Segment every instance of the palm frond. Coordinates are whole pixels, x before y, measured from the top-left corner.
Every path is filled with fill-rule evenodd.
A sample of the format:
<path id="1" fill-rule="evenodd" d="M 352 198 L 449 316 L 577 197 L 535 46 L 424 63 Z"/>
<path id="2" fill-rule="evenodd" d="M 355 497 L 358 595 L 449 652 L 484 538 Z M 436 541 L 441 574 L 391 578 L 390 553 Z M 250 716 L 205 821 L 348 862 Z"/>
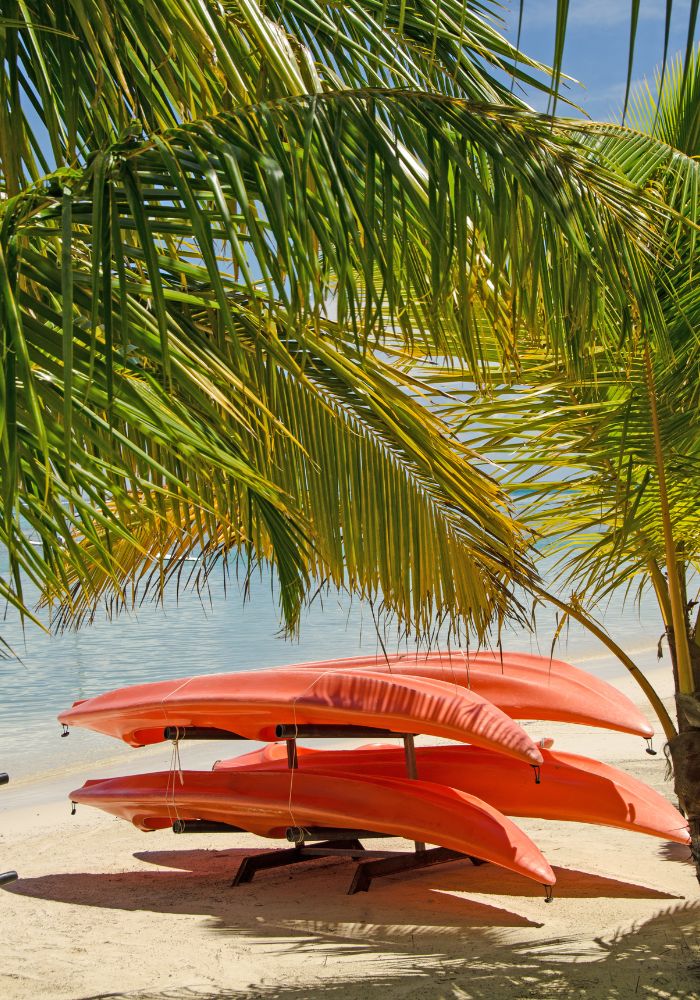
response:
<path id="1" fill-rule="evenodd" d="M 631 184 L 582 136 L 580 123 L 557 123 L 510 100 L 501 71 L 527 82 L 542 70 L 503 40 L 488 21 L 492 6 L 430 0 L 390 3 L 288 3 L 100 0 L 16 1 L 8 3 L 0 36 L 0 318 L 2 325 L 2 537 L 11 558 L 5 594 L 21 605 L 23 573 L 68 605 L 67 617 L 86 615 L 102 596 L 120 603 L 179 578 L 189 554 L 201 556 L 201 580 L 220 557 L 273 562 L 280 576 L 283 613 L 292 625 L 315 577 L 379 598 L 419 632 L 447 608 L 480 633 L 511 604 L 511 585 L 528 580 L 522 531 L 508 516 L 508 501 L 473 453 L 425 405 L 431 389 L 387 361 L 397 342 L 406 354 L 456 358 L 480 384 L 491 381 L 492 357 L 518 366 L 519 343 L 543 342 L 569 367 L 608 338 L 631 293 L 648 316 L 664 307 L 652 278 L 660 247 L 666 253 L 669 213 L 653 192 Z M 29 544 L 27 524 L 43 540 L 42 550 Z"/>

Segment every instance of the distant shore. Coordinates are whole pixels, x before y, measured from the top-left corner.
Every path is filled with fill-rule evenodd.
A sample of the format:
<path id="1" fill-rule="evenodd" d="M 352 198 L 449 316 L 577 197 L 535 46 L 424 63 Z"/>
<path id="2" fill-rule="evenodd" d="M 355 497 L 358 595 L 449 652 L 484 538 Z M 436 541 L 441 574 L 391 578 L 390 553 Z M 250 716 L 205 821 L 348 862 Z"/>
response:
<path id="1" fill-rule="evenodd" d="M 376 883 L 368 894 L 345 896 L 351 864 L 324 858 L 301 869 L 262 873 L 253 884 L 230 890 L 227 884 L 245 851 L 280 846 L 248 835 L 175 837 L 168 831 L 144 835 L 125 823 L 85 808 L 69 815 L 68 793 L 89 777 L 168 767 L 170 747 L 116 753 L 112 759 L 8 786 L 0 792 L 0 868 L 17 868 L 22 879 L 2 889 L 3 937 L 0 990 L 7 999 L 45 997 L 78 1000 L 108 996 L 145 1000 L 212 1000 L 221 997 L 273 1000 L 438 998 L 526 1000 L 549 996 L 691 998 L 700 990 L 699 893 L 686 848 L 649 837 L 608 828 L 518 820 L 543 850 L 558 874 L 554 902 L 547 906 L 537 885 L 491 865 L 475 868 L 462 862 Z M 555 746 L 615 763 L 669 795 L 663 755 L 648 757 L 640 738 L 581 727 L 538 722 L 527 727 L 533 737 L 554 736 Z M 184 766 L 208 768 L 221 751 L 221 744 L 200 744 L 184 749 Z M 670 669 L 652 670 L 666 697 L 670 697 Z M 635 682 L 621 677 L 619 684 L 641 705 Z"/>

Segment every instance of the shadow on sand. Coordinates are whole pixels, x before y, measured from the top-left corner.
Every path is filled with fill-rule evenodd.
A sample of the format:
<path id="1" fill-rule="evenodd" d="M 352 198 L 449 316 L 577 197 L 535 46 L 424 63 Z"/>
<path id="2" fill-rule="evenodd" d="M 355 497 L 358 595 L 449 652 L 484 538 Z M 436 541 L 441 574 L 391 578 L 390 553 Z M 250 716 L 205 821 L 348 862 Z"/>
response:
<path id="1" fill-rule="evenodd" d="M 662 844 L 659 848 L 659 856 L 665 860 L 688 864 L 689 865 L 693 864 L 693 860 L 689 845 L 686 845 L 673 842 L 668 842 Z"/>
<path id="2" fill-rule="evenodd" d="M 697 943 L 700 903 L 670 905 L 647 922 L 606 939 L 596 939 L 596 949 L 584 951 L 574 937 L 515 941 L 513 931 L 544 926 L 514 911 L 450 893 L 492 894 L 520 899 L 533 896 L 533 884 L 500 868 L 456 863 L 426 872 L 381 881 L 367 894 L 345 895 L 352 867 L 328 858 L 305 865 L 303 878 L 298 869 L 279 869 L 259 874 L 253 884 L 230 889 L 228 883 L 247 850 L 144 851 L 135 856 L 143 862 L 169 869 L 108 874 L 71 873 L 24 879 L 5 887 L 5 891 L 34 898 L 102 908 L 209 916 L 210 931 L 241 939 L 255 937 L 281 949 L 328 954 L 328 974 L 316 985 L 260 984 L 235 992 L 185 984 L 164 991 L 98 994 L 80 1000 L 374 1000 L 473 1000 L 598 997 L 613 1000 L 637 996 L 676 1000 L 700 996 Z M 556 869 L 558 898 L 585 899 L 607 898 L 673 900 L 679 897 L 636 884 L 565 869 Z M 332 960 L 345 956 L 372 959 L 369 978 L 334 975 Z"/>

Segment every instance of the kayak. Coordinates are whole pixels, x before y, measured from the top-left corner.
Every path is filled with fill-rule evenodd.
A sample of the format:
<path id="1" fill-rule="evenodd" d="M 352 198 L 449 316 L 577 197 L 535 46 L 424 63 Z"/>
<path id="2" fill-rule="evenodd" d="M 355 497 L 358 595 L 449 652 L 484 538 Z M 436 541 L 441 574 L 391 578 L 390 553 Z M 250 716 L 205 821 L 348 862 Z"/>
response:
<path id="1" fill-rule="evenodd" d="M 654 731 L 647 719 L 629 698 L 610 684 L 561 660 L 519 653 L 469 652 L 453 651 L 444 653 L 414 654 L 391 654 L 386 657 L 357 657 L 300 664 L 298 668 L 316 671 L 359 669 L 438 680 L 469 689 L 485 697 L 512 718 L 567 722 L 610 729 L 651 738 Z"/>
<path id="2" fill-rule="evenodd" d="M 530 767 L 519 761 L 473 746 L 445 746 L 417 747 L 415 751 L 418 777 L 422 780 L 444 784 L 484 799 L 505 815 L 607 825 L 643 833 L 680 843 L 688 843 L 688 824 L 678 810 L 661 795 L 641 781 L 611 766 L 581 755 L 542 749 L 541 782 L 535 785 Z M 320 751 L 298 745 L 299 773 L 320 771 L 352 775 L 357 772 L 370 777 L 406 775 L 406 766 L 403 749 L 395 747 L 365 747 L 354 750 Z M 215 770 L 284 770 L 288 764 L 284 747 L 271 745 L 258 751 L 214 764 Z"/>
<path id="3" fill-rule="evenodd" d="M 432 782 L 378 776 L 370 778 L 316 772 L 232 771 L 169 771 L 90 781 L 70 795 L 71 801 L 96 807 L 129 821 L 142 830 L 163 829 L 177 820 L 206 820 L 228 824 L 267 838 L 285 838 L 287 828 L 314 826 L 365 829 L 434 844 L 491 862 L 547 885 L 553 885 L 556 877 L 543 855 L 527 835 L 494 807 L 469 794 Z"/>
<path id="4" fill-rule="evenodd" d="M 537 746 L 512 718 L 475 691 L 430 678 L 396 676 L 368 670 L 335 670 L 313 674 L 307 669 L 287 668 L 282 669 L 206 675 L 132 686 L 78 702 L 58 717 L 62 724 L 87 728 L 121 739 L 135 747 L 163 741 L 165 727 L 198 727 L 225 730 L 245 738 L 267 741 L 276 739 L 276 725 L 354 725 L 421 734 L 480 745 L 538 766 L 543 759 Z"/>

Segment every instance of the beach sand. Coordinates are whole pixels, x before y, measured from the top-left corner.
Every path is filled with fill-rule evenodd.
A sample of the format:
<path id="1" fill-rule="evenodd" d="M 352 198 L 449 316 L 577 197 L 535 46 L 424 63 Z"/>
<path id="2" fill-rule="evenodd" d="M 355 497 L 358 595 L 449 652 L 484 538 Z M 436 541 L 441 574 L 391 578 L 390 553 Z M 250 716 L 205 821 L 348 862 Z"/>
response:
<path id="1" fill-rule="evenodd" d="M 537 884 L 491 865 L 474 867 L 465 861 L 375 881 L 369 893 L 346 896 L 353 862 L 321 859 L 299 867 L 262 872 L 253 883 L 231 889 L 228 883 L 245 853 L 271 845 L 253 836 L 204 835 L 176 837 L 168 831 L 144 834 L 99 812 L 82 808 L 71 818 L 66 794 L 87 778 L 167 766 L 167 753 L 162 750 L 133 751 L 117 762 L 0 790 L 0 868 L 17 868 L 21 879 L 1 890 L 0 996 L 4 998 L 118 998 L 204 1000 L 228 997 L 267 1000 L 437 998 L 527 1000 L 531 998 L 687 998 L 700 996 L 700 895 L 687 848 L 646 836 L 602 827 L 518 820 L 542 849 L 558 875 L 554 901 L 547 905 Z M 539 723 L 527 727 L 533 737 L 555 736 L 555 748 L 576 751 L 614 763 L 670 795 L 663 755 L 648 757 L 639 738 L 578 727 Z M 184 766 L 209 766 L 223 745 L 201 744 L 186 751 Z M 626 679 L 622 685 L 639 700 Z"/>

